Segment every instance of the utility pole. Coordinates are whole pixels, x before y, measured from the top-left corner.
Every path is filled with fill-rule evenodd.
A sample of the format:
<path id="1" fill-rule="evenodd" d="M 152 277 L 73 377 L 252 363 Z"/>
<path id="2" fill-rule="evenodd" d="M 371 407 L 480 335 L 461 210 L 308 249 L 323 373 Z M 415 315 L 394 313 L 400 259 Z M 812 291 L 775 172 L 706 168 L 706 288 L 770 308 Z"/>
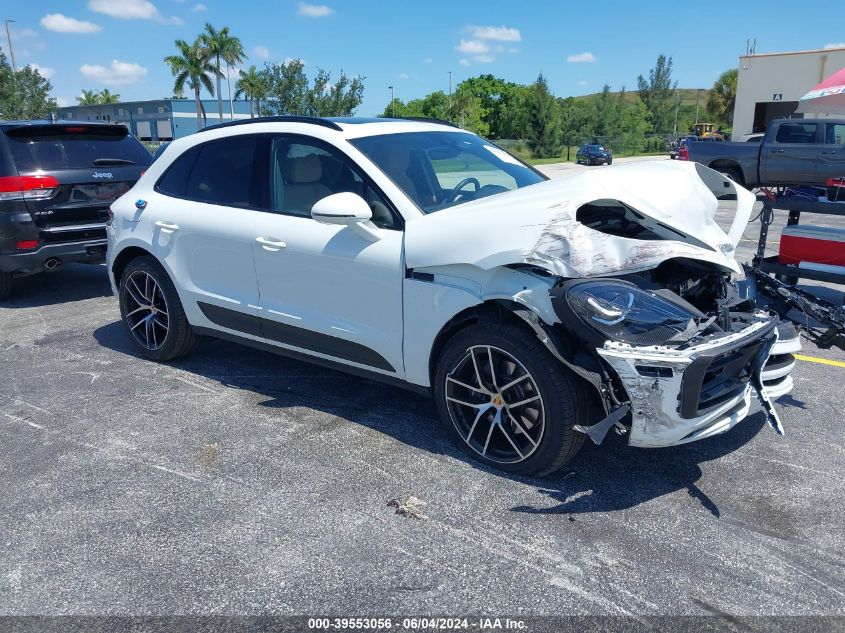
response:
<path id="1" fill-rule="evenodd" d="M 695 124 L 698 125 L 699 121 L 699 109 L 700 95 L 701 89 L 697 89 L 696 104 L 696 111 Z"/>
<path id="2" fill-rule="evenodd" d="M 448 71 L 449 82 L 448 103 L 448 114 L 450 123 L 452 119 L 452 72 Z"/>
<path id="3" fill-rule="evenodd" d="M 394 90 L 394 86 L 390 84 L 389 88 L 391 92 L 391 114 L 392 118 L 395 118 L 395 105 Z"/>
<path id="4" fill-rule="evenodd" d="M 15 58 L 13 48 L 11 32 L 9 24 L 15 22 L 15 20 L 5 20 L 5 25 L 10 54 L 11 61 L 13 72 L 17 72 Z"/>

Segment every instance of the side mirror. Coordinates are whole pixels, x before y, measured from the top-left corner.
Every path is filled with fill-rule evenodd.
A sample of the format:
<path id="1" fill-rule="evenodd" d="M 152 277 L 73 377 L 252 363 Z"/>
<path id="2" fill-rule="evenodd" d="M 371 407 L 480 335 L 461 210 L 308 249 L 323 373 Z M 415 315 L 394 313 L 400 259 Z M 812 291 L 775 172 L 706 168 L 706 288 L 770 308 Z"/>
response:
<path id="1" fill-rule="evenodd" d="M 382 238 L 378 228 L 371 223 L 372 211 L 368 203 L 360 196 L 351 192 L 342 192 L 325 197 L 314 204 L 311 211 L 312 218 L 321 223 L 347 226 L 353 231 L 368 241 L 376 241 Z"/>
<path id="2" fill-rule="evenodd" d="M 320 223 L 346 225 L 371 220 L 372 212 L 366 201 L 360 196 L 351 192 L 342 192 L 324 197 L 314 204 L 311 211 L 312 218 Z"/>

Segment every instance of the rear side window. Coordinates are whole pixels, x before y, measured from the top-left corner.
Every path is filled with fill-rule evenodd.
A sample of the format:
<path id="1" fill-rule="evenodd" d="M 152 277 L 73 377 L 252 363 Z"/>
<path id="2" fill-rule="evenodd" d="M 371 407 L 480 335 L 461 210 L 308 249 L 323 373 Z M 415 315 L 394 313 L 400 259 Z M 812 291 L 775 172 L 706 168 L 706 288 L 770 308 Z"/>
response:
<path id="1" fill-rule="evenodd" d="M 26 126 L 9 130 L 6 134 L 12 157 L 18 172 L 26 172 L 40 170 L 49 171 L 65 169 L 80 169 L 129 164 L 148 166 L 152 161 L 152 156 L 136 139 L 129 135 L 125 128 L 114 126 L 109 127 L 48 125 L 44 126 Z"/>
<path id="2" fill-rule="evenodd" d="M 254 167 L 258 138 L 253 136 L 237 136 L 204 144 L 188 150 L 175 160 L 157 184 L 157 190 L 166 194 L 197 201 L 236 207 L 255 207 L 257 194 L 257 173 Z"/>
<path id="3" fill-rule="evenodd" d="M 775 139 L 777 143 L 808 144 L 812 144 L 816 143 L 816 137 L 817 129 L 819 124 L 815 123 L 805 123 L 787 123 L 781 124 Z"/>

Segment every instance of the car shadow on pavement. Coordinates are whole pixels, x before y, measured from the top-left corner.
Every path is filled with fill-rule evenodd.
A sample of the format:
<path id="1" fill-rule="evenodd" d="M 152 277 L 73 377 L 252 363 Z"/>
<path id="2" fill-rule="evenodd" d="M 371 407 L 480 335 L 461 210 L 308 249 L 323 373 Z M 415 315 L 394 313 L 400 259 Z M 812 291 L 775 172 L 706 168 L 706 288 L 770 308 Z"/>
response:
<path id="1" fill-rule="evenodd" d="M 752 439 L 766 423 L 762 414 L 751 416 L 727 433 L 694 443 L 665 449 L 635 449 L 627 446 L 627 438 L 610 433 L 600 447 L 587 440 L 579 455 L 561 471 L 546 478 L 533 478 L 507 474 L 476 462 L 458 449 L 441 429 L 434 403 L 430 398 L 399 388 L 221 340 L 206 339 L 191 356 L 168 363 L 173 367 L 217 382 L 229 388 L 246 390 L 269 397 L 257 406 L 285 409 L 299 407 L 314 409 L 372 429 L 417 449 L 450 457 L 480 471 L 535 487 L 558 503 L 548 507 L 513 507 L 514 512 L 565 515 L 622 510 L 679 490 L 685 490 L 715 517 L 720 515 L 718 507 L 696 484 L 703 474 L 699 464 L 719 458 L 736 450 Z M 101 345 L 119 352 L 139 357 L 120 322 L 114 322 L 95 330 L 94 337 Z"/>
<path id="2" fill-rule="evenodd" d="M 112 294 L 106 268 L 102 265 L 82 264 L 69 264 L 53 271 L 22 277 L 18 277 L 13 280 L 12 294 L 10 298 L 0 304 L 4 308 L 21 308 L 42 307 L 108 296 Z"/>
<path id="3" fill-rule="evenodd" d="M 570 515 L 628 509 L 645 502 L 679 490 L 684 490 L 714 516 L 719 517 L 721 513 L 717 505 L 696 483 L 703 475 L 700 464 L 720 458 L 737 450 L 754 438 L 766 423 L 762 412 L 748 417 L 726 433 L 692 443 L 665 448 L 640 449 L 627 446 L 627 437 L 609 434 L 601 446 L 595 446 L 587 440 L 579 455 L 561 471 L 545 480 L 538 489 L 558 504 L 545 507 L 518 506 L 512 509 L 517 512 L 525 513 Z"/>

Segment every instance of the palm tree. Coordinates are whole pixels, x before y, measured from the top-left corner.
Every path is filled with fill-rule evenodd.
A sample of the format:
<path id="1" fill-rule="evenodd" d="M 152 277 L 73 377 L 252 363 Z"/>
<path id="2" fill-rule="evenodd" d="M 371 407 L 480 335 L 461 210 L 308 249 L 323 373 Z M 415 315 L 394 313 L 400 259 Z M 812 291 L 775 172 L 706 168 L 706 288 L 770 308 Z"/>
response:
<path id="1" fill-rule="evenodd" d="M 726 71 L 721 74 L 712 87 L 708 100 L 707 109 L 723 122 L 732 123 L 737 90 L 738 70 L 734 68 Z"/>
<path id="2" fill-rule="evenodd" d="M 104 89 L 98 94 L 98 99 L 100 104 L 112 104 L 119 103 L 120 99 L 120 94 L 112 94 L 108 89 Z"/>
<path id="3" fill-rule="evenodd" d="M 163 59 L 169 65 L 175 78 L 174 87 L 174 92 L 180 95 L 186 83 L 193 92 L 195 97 L 198 128 L 201 118 L 203 127 L 205 126 L 205 117 L 200 96 L 200 91 L 203 86 L 213 97 L 214 93 L 214 86 L 210 77 L 216 74 L 216 68 L 211 62 L 199 39 L 190 45 L 182 39 L 175 40 L 175 45 L 179 51 L 180 55 L 172 55 Z"/>
<path id="4" fill-rule="evenodd" d="M 221 56 L 226 64 L 227 92 L 229 100 L 231 120 L 234 120 L 233 102 L 231 86 L 231 80 L 230 69 L 235 66 L 242 64 L 248 58 L 239 37 L 228 36 L 228 27 L 221 32 L 226 31 L 226 36 L 223 41 Z"/>
<path id="5" fill-rule="evenodd" d="M 249 100 L 250 106 L 250 114 L 251 118 L 254 116 L 253 103 L 255 103 L 255 113 L 260 114 L 260 99 L 265 96 L 266 89 L 264 79 L 261 73 L 256 69 L 255 65 L 251 65 L 247 71 L 241 70 L 239 72 L 240 79 L 236 83 L 236 88 L 235 99 L 243 95 Z"/>
<path id="6" fill-rule="evenodd" d="M 82 89 L 81 94 L 82 95 L 75 97 L 79 105 L 87 106 L 90 105 L 95 105 L 99 104 L 99 93 L 95 90 L 88 90 Z"/>
<path id="7" fill-rule="evenodd" d="M 203 48 L 210 61 L 213 58 L 215 62 L 214 66 L 216 82 L 219 122 L 223 122 L 222 97 L 220 79 L 222 75 L 221 68 L 221 58 L 223 57 L 229 36 L 229 27 L 225 27 L 219 31 L 209 23 L 206 23 L 204 32 L 200 35 L 198 40 Z"/>

